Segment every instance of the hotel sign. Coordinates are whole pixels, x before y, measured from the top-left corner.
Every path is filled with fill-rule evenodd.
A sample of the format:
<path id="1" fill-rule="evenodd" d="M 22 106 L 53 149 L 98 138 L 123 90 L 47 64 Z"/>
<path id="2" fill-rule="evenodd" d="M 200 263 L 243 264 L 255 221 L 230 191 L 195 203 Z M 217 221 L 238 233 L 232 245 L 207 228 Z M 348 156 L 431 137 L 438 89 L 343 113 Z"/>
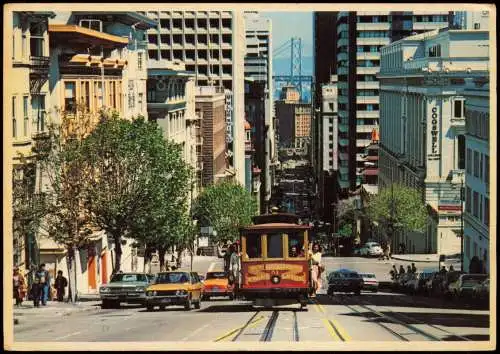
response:
<path id="1" fill-rule="evenodd" d="M 431 107 L 430 135 L 430 147 L 428 157 L 436 158 L 440 158 L 439 143 L 439 111 L 437 106 Z"/>

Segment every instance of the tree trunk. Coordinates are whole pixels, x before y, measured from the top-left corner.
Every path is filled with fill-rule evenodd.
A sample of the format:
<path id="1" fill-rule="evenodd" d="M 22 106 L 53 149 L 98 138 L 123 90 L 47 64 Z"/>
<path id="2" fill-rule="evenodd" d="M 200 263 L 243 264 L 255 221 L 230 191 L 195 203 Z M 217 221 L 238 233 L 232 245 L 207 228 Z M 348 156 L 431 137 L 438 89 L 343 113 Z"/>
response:
<path id="1" fill-rule="evenodd" d="M 120 271 L 121 267 L 122 246 L 121 243 L 122 239 L 120 235 L 115 235 L 113 236 L 115 247 L 115 262 L 114 273 L 118 273 Z"/>
<path id="2" fill-rule="evenodd" d="M 162 248 L 164 247 L 160 248 L 159 247 L 158 251 L 160 266 L 160 271 L 162 271 L 162 272 L 166 270 L 165 267 L 165 260 L 166 248 Z"/>
<path id="3" fill-rule="evenodd" d="M 76 254 L 79 250 L 72 248 L 74 249 L 68 249 L 67 263 L 68 269 L 68 302 L 75 303 L 77 299 L 77 287 L 76 264 Z"/>
<path id="4" fill-rule="evenodd" d="M 144 255 L 143 272 L 146 273 L 151 273 L 151 268 L 150 264 L 151 260 L 151 251 L 146 245 Z"/>
<path id="5" fill-rule="evenodd" d="M 178 248 L 177 251 L 177 268 L 180 268 L 182 265 L 182 252 L 181 248 Z"/>

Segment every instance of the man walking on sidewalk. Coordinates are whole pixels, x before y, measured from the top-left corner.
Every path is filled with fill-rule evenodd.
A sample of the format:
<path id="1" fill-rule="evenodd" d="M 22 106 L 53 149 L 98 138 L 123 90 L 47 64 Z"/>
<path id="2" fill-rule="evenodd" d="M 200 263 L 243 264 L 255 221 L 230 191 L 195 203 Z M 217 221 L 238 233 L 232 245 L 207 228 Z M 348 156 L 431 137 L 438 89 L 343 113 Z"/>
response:
<path id="1" fill-rule="evenodd" d="M 65 287 L 68 285 L 67 280 L 63 275 L 63 273 L 60 269 L 57 276 L 55 280 L 55 287 L 57 291 L 57 301 L 62 302 L 64 298 L 65 292 Z"/>
<path id="2" fill-rule="evenodd" d="M 48 294 L 50 286 L 50 277 L 48 272 L 45 268 L 45 264 L 41 264 L 39 270 L 35 274 L 35 282 L 33 285 L 33 293 L 34 303 L 35 307 L 39 307 L 39 303 L 41 299 L 41 301 L 43 306 L 46 306 L 48 298 Z"/>

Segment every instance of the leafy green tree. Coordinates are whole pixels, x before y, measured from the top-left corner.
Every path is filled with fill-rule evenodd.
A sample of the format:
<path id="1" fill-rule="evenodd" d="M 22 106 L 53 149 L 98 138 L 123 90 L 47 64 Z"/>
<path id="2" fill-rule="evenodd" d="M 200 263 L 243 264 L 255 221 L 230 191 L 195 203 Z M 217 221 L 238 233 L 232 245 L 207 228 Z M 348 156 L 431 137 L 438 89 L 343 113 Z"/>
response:
<path id="1" fill-rule="evenodd" d="M 339 230 L 339 232 L 338 232 L 341 237 L 345 237 L 348 238 L 352 236 L 353 231 L 352 224 L 344 224 Z"/>
<path id="2" fill-rule="evenodd" d="M 380 190 L 378 194 L 369 199 L 367 209 L 367 215 L 370 220 L 375 221 L 387 229 L 387 226 L 392 222 L 393 225 L 398 225 L 403 229 L 411 231 L 421 231 L 425 229 L 427 218 L 427 212 L 426 207 L 422 200 L 421 192 L 416 189 L 411 188 L 398 184 L 393 184 L 393 190 L 389 187 Z"/>
<path id="3" fill-rule="evenodd" d="M 239 228 L 251 224 L 252 218 L 257 212 L 257 205 L 255 200 L 251 194 L 242 186 L 233 182 L 227 181 L 222 182 L 208 187 L 200 193 L 196 201 L 194 207 L 194 212 L 202 226 L 212 226 L 217 232 L 217 236 L 211 236 L 213 242 L 218 242 L 226 240 L 236 240 L 239 235 Z"/>
<path id="4" fill-rule="evenodd" d="M 20 252 L 26 252 L 26 248 L 29 247 L 30 237 L 38 234 L 42 219 L 46 212 L 47 208 L 45 198 L 45 194 L 36 191 L 36 163 L 23 155 L 19 153 L 19 163 L 13 167 L 12 183 L 13 201 L 13 227 L 14 253 L 17 258 L 14 265 L 19 266 L 22 258 Z M 24 265 L 28 271 L 31 267 L 31 264 L 27 263 Z M 25 255 L 25 261 L 29 263 L 28 255 Z"/>
<path id="5" fill-rule="evenodd" d="M 85 111 L 82 107 L 78 106 L 75 112 L 55 110 L 59 120 L 52 119 L 48 123 L 47 132 L 42 134 L 35 141 L 33 149 L 34 156 L 43 177 L 44 193 L 44 217 L 40 225 L 40 231 L 53 240 L 66 248 L 69 279 L 69 293 L 71 301 L 76 301 L 77 291 L 76 267 L 78 254 L 78 250 L 86 246 L 89 242 L 89 237 L 95 230 L 92 226 L 88 211 L 85 207 L 84 202 L 83 190 L 89 182 L 88 171 L 81 152 L 82 140 L 92 131 L 95 121 L 93 116 Z"/>
<path id="6" fill-rule="evenodd" d="M 174 233 L 173 226 L 177 222 L 178 210 L 183 208 L 187 194 L 186 187 L 190 171 L 182 158 L 181 147 L 164 139 L 161 129 L 155 123 L 145 121 L 143 117 L 130 121 L 113 116 L 103 118 L 94 131 L 84 141 L 82 153 L 90 171 L 89 176 L 92 181 L 85 189 L 86 205 L 91 214 L 93 223 L 113 238 L 115 249 L 115 259 L 113 271 L 117 273 L 120 269 L 122 251 L 121 242 L 123 237 L 133 237 L 149 248 L 155 247 L 161 249 L 171 244 L 170 239 Z"/>

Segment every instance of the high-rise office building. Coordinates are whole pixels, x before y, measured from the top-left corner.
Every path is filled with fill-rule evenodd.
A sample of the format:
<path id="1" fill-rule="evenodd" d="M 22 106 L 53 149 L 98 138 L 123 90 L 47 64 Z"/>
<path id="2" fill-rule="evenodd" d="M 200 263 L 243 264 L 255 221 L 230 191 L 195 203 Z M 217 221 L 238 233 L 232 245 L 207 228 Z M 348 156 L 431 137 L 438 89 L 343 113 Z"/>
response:
<path id="1" fill-rule="evenodd" d="M 449 26 L 451 19 L 449 12 L 427 12 L 423 11 L 403 12 L 386 12 L 339 12 L 336 23 L 337 27 L 336 33 L 332 33 L 332 37 L 336 38 L 339 105 L 338 109 L 339 121 L 339 165 L 348 167 L 343 171 L 339 171 L 338 178 L 339 185 L 342 196 L 347 196 L 349 190 L 354 192 L 363 182 L 362 172 L 365 166 L 365 160 L 363 156 L 365 149 L 371 142 L 371 134 L 374 129 L 378 130 L 379 118 L 379 83 L 376 76 L 380 68 L 380 48 L 411 34 L 415 34 Z"/>
<path id="2" fill-rule="evenodd" d="M 148 30 L 148 56 L 150 60 L 180 61 L 185 63 L 186 70 L 194 73 L 195 82 L 196 86 L 218 86 L 232 91 L 231 101 L 232 111 L 231 121 L 233 140 L 228 145 L 228 159 L 230 164 L 234 169 L 236 179 L 240 184 L 245 185 L 244 148 L 244 77 L 245 31 L 243 13 L 236 11 L 195 11 L 173 10 L 165 11 L 149 9 L 144 14 L 158 22 L 158 27 Z"/>
<path id="3" fill-rule="evenodd" d="M 245 60 L 245 77 L 252 79 L 257 85 L 264 84 L 261 100 L 263 101 L 263 109 L 262 114 L 254 114 L 255 122 L 251 123 L 256 130 L 255 138 L 256 160 L 261 171 L 261 204 L 263 208 L 263 213 L 267 211 L 268 206 L 271 196 L 271 187 L 273 183 L 274 165 L 276 158 L 276 150 L 275 135 L 273 123 L 272 96 L 273 89 L 272 72 L 272 35 L 271 37 L 272 24 L 270 19 L 262 17 L 256 12 L 245 12 L 246 49 Z"/>

